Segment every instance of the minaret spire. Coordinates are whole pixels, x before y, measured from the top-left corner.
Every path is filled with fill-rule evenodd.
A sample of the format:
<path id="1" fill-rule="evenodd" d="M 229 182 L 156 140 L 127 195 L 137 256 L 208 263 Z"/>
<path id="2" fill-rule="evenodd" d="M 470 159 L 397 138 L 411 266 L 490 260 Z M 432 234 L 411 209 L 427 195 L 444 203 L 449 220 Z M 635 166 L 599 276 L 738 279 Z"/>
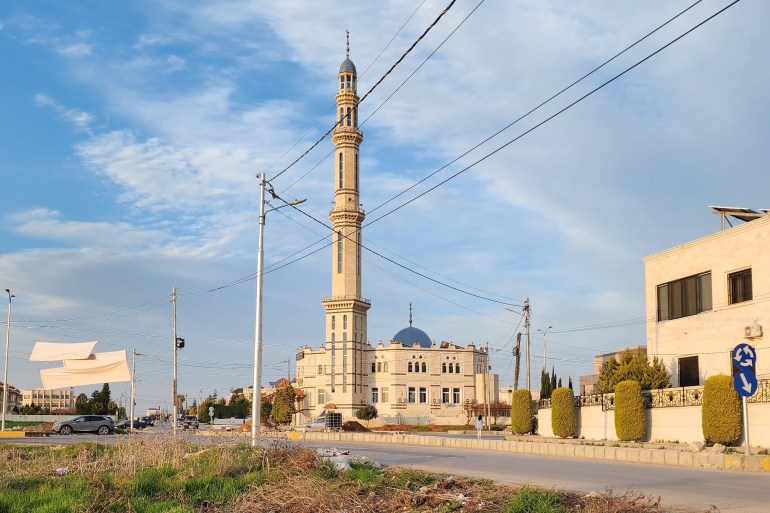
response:
<path id="1" fill-rule="evenodd" d="M 412 304 L 410 301 L 409 308 L 409 326 L 412 327 Z"/>
<path id="2" fill-rule="evenodd" d="M 350 31 L 346 29 L 346 58 L 349 58 L 350 53 L 349 36 Z"/>

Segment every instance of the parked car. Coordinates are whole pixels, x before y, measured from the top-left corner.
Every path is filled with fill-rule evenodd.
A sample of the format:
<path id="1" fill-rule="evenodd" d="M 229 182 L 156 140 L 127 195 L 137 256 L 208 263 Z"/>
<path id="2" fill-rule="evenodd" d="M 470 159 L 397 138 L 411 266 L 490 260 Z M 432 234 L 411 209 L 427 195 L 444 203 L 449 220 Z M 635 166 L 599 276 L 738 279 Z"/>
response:
<path id="1" fill-rule="evenodd" d="M 198 429 L 199 423 L 197 416 L 193 415 L 185 415 L 182 420 L 182 425 L 181 423 L 183 429 Z"/>
<path id="2" fill-rule="evenodd" d="M 143 429 L 148 426 L 142 419 L 137 419 L 133 421 L 133 429 Z M 130 421 L 127 419 L 119 421 L 116 425 L 117 428 L 128 429 Z"/>
<path id="3" fill-rule="evenodd" d="M 145 416 L 138 419 L 143 422 L 148 426 L 154 426 L 155 424 L 155 418 L 151 416 Z"/>
<path id="4" fill-rule="evenodd" d="M 72 433 L 83 432 L 94 432 L 100 435 L 105 435 L 113 432 L 115 428 L 115 422 L 109 417 L 97 415 L 81 415 L 66 421 L 58 421 L 53 424 L 53 431 L 64 435 L 68 435 Z"/>

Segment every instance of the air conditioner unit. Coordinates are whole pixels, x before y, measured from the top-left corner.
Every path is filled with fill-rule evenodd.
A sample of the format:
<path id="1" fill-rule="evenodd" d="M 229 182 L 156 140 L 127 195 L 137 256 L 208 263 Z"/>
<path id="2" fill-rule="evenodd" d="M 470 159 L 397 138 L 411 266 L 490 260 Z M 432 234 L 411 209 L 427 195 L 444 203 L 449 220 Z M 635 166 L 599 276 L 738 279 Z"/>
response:
<path id="1" fill-rule="evenodd" d="M 756 323 L 749 326 L 745 326 L 744 331 L 744 338 L 756 338 L 762 336 L 762 326 Z"/>

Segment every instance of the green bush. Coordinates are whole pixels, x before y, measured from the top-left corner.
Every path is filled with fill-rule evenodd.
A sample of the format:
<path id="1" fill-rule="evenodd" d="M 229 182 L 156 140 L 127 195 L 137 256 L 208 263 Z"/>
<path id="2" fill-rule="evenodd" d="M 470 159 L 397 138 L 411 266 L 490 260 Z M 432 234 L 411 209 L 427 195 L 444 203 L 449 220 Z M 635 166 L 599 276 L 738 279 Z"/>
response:
<path id="1" fill-rule="evenodd" d="M 704 438 L 707 442 L 728 445 L 735 443 L 741 435 L 741 401 L 733 385 L 733 380 L 730 376 L 722 375 L 716 375 L 705 380 L 702 403 L 702 427 Z"/>
<path id="2" fill-rule="evenodd" d="M 620 441 L 637 441 L 643 439 L 645 435 L 646 425 L 646 421 L 644 409 L 644 403 L 641 391 L 641 384 L 637 381 L 627 380 L 619 383 L 615 386 L 615 423 L 616 433 Z"/>
<path id="3" fill-rule="evenodd" d="M 512 433 L 520 435 L 532 432 L 532 421 L 533 417 L 532 406 L 532 399 L 529 390 L 521 389 L 513 393 L 511 405 L 511 413 Z"/>
<path id="4" fill-rule="evenodd" d="M 367 422 L 367 428 L 369 424 L 369 421 L 378 417 L 378 411 L 376 407 L 372 405 L 366 405 L 356 411 L 356 416 L 359 420 L 363 420 Z"/>
<path id="5" fill-rule="evenodd" d="M 553 391 L 551 400 L 552 410 L 551 424 L 554 435 L 563 438 L 574 437 L 577 427 L 577 419 L 574 395 L 571 389 L 562 387 Z"/>

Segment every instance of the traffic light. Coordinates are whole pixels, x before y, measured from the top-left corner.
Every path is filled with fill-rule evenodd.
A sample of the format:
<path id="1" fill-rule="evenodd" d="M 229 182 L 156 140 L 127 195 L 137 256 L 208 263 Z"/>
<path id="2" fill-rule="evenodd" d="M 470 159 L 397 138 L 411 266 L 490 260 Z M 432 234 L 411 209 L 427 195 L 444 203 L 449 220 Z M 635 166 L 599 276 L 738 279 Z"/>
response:
<path id="1" fill-rule="evenodd" d="M 183 338 L 177 337 L 176 340 L 176 347 L 177 349 L 181 349 L 184 348 L 185 344 L 185 339 Z"/>

